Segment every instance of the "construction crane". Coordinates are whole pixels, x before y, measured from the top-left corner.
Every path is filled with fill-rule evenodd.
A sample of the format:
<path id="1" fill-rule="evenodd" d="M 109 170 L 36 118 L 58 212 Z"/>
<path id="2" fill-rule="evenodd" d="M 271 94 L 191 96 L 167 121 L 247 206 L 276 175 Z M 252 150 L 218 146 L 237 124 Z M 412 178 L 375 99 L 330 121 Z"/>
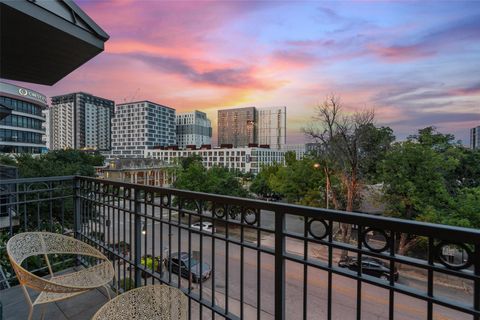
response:
<path id="1" fill-rule="evenodd" d="M 136 97 L 137 97 L 140 90 L 140 88 L 137 88 L 134 93 L 130 98 L 130 100 L 129 98 L 128 101 L 126 96 L 123 100 L 123 103 L 126 103 L 133 102 Z"/>

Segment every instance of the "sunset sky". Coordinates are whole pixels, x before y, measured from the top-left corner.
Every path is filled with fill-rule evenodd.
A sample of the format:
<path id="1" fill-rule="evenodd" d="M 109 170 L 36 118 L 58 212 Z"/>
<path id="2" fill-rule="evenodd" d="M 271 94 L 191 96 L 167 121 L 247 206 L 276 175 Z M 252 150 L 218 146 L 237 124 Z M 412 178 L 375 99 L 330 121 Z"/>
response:
<path id="1" fill-rule="evenodd" d="M 480 124 L 480 1 L 462 2 L 457 1 L 425 2 L 301 2 L 271 1 L 173 2 L 133 1 L 76 1 L 82 9 L 110 35 L 105 51 L 53 86 L 24 85 L 50 96 L 81 90 L 120 102 L 146 99 L 175 108 L 180 112 L 197 109 L 207 112 L 212 121 L 216 138 L 216 110 L 227 107 L 248 106 L 264 107 L 282 105 L 287 106 L 287 143 L 304 142 L 300 128 L 310 122 L 316 105 L 331 93 L 339 94 L 348 112 L 364 108 L 375 108 L 378 125 L 390 125 L 400 139 L 422 127 L 436 125 L 441 132 L 451 132 L 468 144 L 468 129 Z"/>

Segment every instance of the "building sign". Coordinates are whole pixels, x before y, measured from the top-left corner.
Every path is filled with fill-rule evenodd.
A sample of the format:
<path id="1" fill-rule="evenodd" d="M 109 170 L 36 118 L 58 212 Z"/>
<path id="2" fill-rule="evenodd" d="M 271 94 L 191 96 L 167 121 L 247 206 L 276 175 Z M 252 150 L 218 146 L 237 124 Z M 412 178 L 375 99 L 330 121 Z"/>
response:
<path id="1" fill-rule="evenodd" d="M 0 82 L 0 91 L 1 93 L 5 93 L 11 95 L 18 96 L 22 98 L 26 98 L 34 102 L 42 104 L 47 104 L 47 97 L 35 91 L 8 83 Z"/>

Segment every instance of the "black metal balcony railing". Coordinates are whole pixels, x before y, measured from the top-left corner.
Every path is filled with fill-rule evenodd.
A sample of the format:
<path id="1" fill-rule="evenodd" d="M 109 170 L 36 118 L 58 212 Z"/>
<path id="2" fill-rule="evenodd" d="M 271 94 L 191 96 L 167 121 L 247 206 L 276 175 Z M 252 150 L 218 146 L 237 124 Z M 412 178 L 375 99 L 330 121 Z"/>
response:
<path id="1" fill-rule="evenodd" d="M 330 210 L 116 182 L 83 177 L 57 177 L 0 181 L 0 210 L 9 222 L 1 237 L 8 237 L 17 232 L 40 229 L 68 233 L 103 250 L 114 263 L 116 273 L 115 286 L 121 290 L 152 283 L 164 283 L 181 288 L 189 298 L 190 318 L 265 319 L 337 319 L 480 319 L 480 231 L 476 230 Z M 179 277 L 170 254 L 183 251 L 199 264 L 188 263 L 183 270 L 186 277 Z M 401 236 L 404 241 L 415 239 L 417 245 L 406 255 L 397 254 Z M 352 225 L 352 240 L 346 243 L 339 234 L 342 224 Z M 346 252 L 352 257 L 345 268 L 339 266 L 338 261 Z M 191 225 L 209 221 L 213 226 L 200 230 Z M 382 271 L 381 278 L 371 272 L 375 263 Z M 68 266 L 71 261 L 57 261 L 58 268 Z M 208 280 L 194 283 L 195 277 L 210 276 Z M 14 274 L 6 277 L 13 283 Z M 453 287 L 463 286 L 462 290 Z"/>

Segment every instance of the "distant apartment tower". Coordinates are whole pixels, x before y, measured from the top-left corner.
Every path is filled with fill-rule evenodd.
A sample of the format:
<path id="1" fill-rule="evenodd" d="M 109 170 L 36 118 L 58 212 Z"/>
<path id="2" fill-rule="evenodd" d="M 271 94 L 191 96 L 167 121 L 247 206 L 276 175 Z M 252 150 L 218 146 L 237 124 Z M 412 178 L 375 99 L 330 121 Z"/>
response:
<path id="1" fill-rule="evenodd" d="M 218 111 L 218 142 L 219 146 L 229 144 L 233 145 L 233 147 L 243 147 L 251 144 L 268 145 L 274 149 L 280 149 L 286 142 L 286 107 L 258 108 L 250 107 L 244 108 L 226 109 Z"/>
<path id="2" fill-rule="evenodd" d="M 211 121 L 207 117 L 206 113 L 198 111 L 194 111 L 192 112 L 184 113 L 180 113 L 176 115 L 176 123 L 177 145 L 182 149 L 189 145 L 194 145 L 197 147 L 207 144 L 211 144 L 212 130 Z"/>
<path id="3" fill-rule="evenodd" d="M 261 108 L 257 109 L 257 129 L 258 145 L 269 145 L 273 149 L 281 149 L 286 143 L 286 106 L 281 107 Z"/>
<path id="4" fill-rule="evenodd" d="M 244 108 L 239 108 L 218 110 L 218 146 L 230 144 L 234 147 L 244 147 L 257 142 L 256 128 L 255 127 L 257 113 L 255 107 L 248 107 Z"/>
<path id="5" fill-rule="evenodd" d="M 111 122 L 114 112 L 114 101 L 94 96 L 90 94 L 81 92 L 77 92 L 53 97 L 49 112 L 50 134 L 50 147 L 53 149 L 82 149 L 109 150 L 111 147 Z"/>
<path id="6" fill-rule="evenodd" d="M 480 149 L 480 126 L 476 126 L 478 127 L 471 128 L 470 131 L 470 148 L 473 149 Z"/>
<path id="7" fill-rule="evenodd" d="M 16 154 L 23 153 L 41 153 L 45 146 L 43 140 L 45 132 L 44 127 L 45 118 L 43 117 L 42 112 L 47 106 L 47 100 L 44 95 L 30 89 L 3 82 L 0 82 L 0 154 L 5 153 L 12 153 Z"/>
<path id="8" fill-rule="evenodd" d="M 117 106 L 112 123 L 112 151 L 110 155 L 111 158 L 141 158 L 144 154 L 144 150 L 157 146 L 167 146 L 176 145 L 176 124 L 175 109 L 148 101 L 140 101 L 116 105 Z"/>

